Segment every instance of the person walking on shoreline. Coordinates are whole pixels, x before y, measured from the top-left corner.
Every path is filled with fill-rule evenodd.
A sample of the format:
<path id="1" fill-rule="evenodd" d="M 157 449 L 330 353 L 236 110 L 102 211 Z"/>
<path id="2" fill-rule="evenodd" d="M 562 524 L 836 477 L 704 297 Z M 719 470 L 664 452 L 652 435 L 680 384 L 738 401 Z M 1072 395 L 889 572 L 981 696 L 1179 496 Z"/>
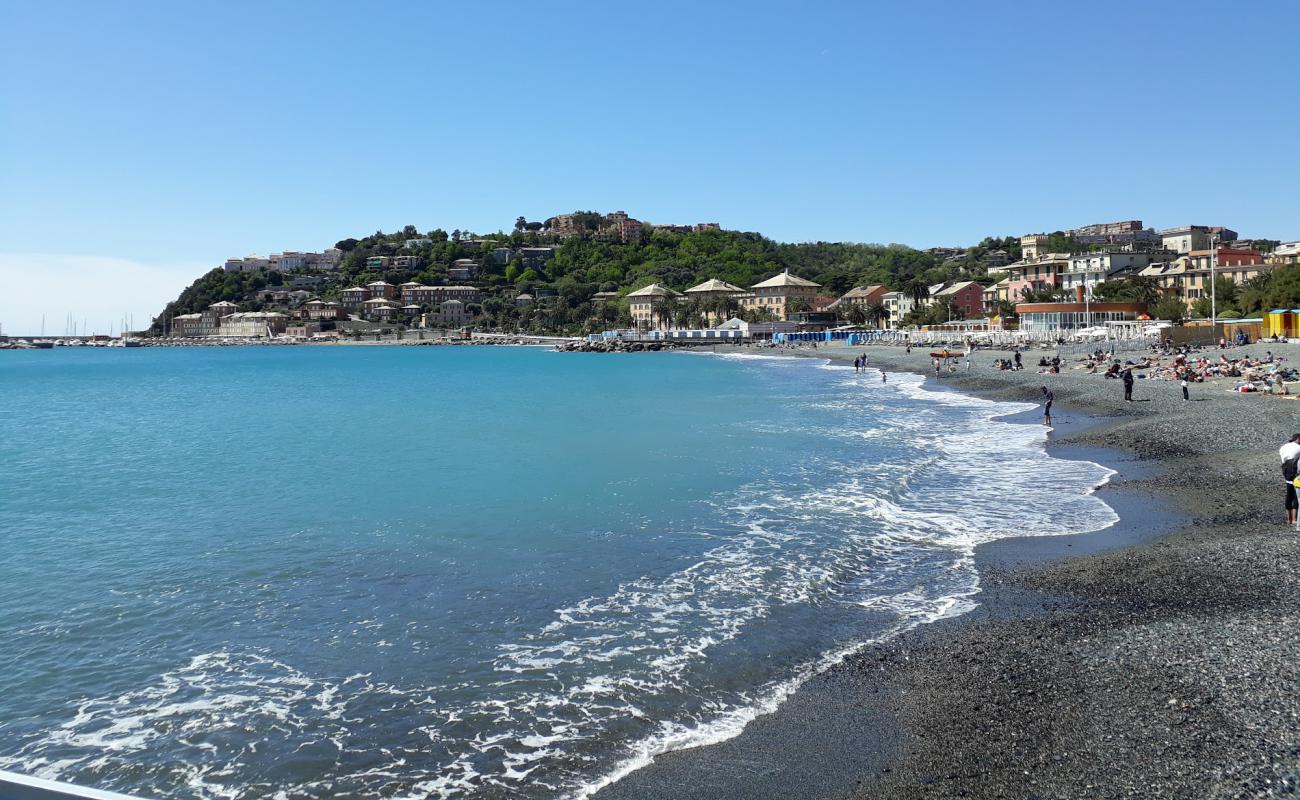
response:
<path id="1" fill-rule="evenodd" d="M 1284 505 L 1286 512 L 1288 525 L 1295 526 L 1297 519 L 1297 511 L 1300 507 L 1300 500 L 1297 496 L 1295 481 L 1298 473 L 1297 467 L 1300 462 L 1300 434 L 1294 434 L 1289 441 L 1282 445 L 1279 450 L 1282 466 L 1282 474 L 1286 488 L 1285 501 Z"/>
<path id="2" fill-rule="evenodd" d="M 1046 386 L 1041 387 L 1044 404 L 1044 426 L 1052 427 L 1052 419 L 1051 412 L 1054 399 L 1054 393 L 1049 390 Z"/>
<path id="3" fill-rule="evenodd" d="M 887 383 L 887 374 L 883 368 L 881 371 L 881 375 L 882 383 Z"/>
<path id="4" fill-rule="evenodd" d="M 1121 375 L 1124 388 L 1124 397 L 1125 401 L 1132 402 L 1132 395 L 1134 379 L 1131 368 L 1126 368 Z"/>

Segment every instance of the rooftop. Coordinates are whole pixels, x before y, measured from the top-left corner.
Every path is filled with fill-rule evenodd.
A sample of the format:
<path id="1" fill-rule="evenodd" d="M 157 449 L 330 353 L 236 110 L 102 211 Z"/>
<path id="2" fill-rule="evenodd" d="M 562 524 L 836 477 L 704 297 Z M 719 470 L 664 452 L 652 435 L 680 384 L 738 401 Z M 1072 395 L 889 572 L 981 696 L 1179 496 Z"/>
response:
<path id="1" fill-rule="evenodd" d="M 821 285 L 814 282 L 791 274 L 787 269 L 781 273 L 769 279 L 756 284 L 751 288 L 769 288 L 794 286 L 805 287 L 818 287 Z"/>
<path id="2" fill-rule="evenodd" d="M 629 293 L 626 297 L 675 297 L 680 294 L 657 283 L 653 283 L 647 286 Z"/>
<path id="3" fill-rule="evenodd" d="M 731 292 L 742 293 L 746 290 L 716 278 L 710 279 L 686 290 L 687 293 L 724 292 Z"/>

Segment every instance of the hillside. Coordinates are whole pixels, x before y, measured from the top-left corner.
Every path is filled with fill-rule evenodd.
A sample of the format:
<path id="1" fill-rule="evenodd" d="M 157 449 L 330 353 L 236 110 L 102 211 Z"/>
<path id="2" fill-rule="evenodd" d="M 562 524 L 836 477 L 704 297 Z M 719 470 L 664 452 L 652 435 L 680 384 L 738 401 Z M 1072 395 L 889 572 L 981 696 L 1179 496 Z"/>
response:
<path id="1" fill-rule="evenodd" d="M 437 229 L 422 234 L 410 225 L 399 231 L 341 240 L 335 246 L 344 252 L 337 272 L 328 274 L 312 294 L 330 300 L 346 287 L 381 279 L 395 285 L 410 281 L 431 285 L 468 282 L 485 290 L 482 310 L 488 325 L 502 324 L 522 314 L 527 327 L 574 331 L 597 316 L 588 301 L 595 292 L 624 293 L 656 281 L 679 291 L 713 277 L 746 288 L 785 269 L 820 283 L 826 295 L 838 295 L 859 284 L 882 284 L 899 289 L 915 281 L 931 284 L 959 277 L 986 280 L 980 257 L 992 246 L 1005 247 L 1004 240 L 987 239 L 981 246 L 970 248 L 962 258 L 941 260 L 938 256 L 902 245 L 839 243 L 779 243 L 757 233 L 710 229 L 682 233 L 647 226 L 642 241 L 629 243 L 574 236 L 561 239 L 540 229 L 482 235 Z M 237 303 L 244 311 L 272 307 L 257 299 L 259 291 L 292 283 L 294 274 L 265 271 L 228 273 L 218 268 L 201 277 L 163 310 L 160 320 L 174 315 L 197 312 L 222 299 Z M 517 311 L 512 301 L 516 293 L 539 293 L 558 296 L 542 321 L 536 311 Z M 418 256 L 419 266 L 413 269 L 366 269 L 370 256 Z M 471 281 L 449 279 L 448 270 L 456 259 L 473 259 L 481 265 L 481 272 Z M 523 247 L 556 247 L 553 259 L 526 261 L 513 251 Z M 492 255 L 495 248 L 510 248 L 513 254 L 503 263 Z M 408 240 L 429 240 L 407 247 Z"/>

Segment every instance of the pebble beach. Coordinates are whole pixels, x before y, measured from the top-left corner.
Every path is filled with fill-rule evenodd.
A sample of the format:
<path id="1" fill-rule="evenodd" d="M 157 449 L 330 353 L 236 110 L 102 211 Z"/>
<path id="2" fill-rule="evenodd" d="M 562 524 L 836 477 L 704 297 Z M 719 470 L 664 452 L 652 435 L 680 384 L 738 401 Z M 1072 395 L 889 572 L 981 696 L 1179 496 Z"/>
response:
<path id="1" fill-rule="evenodd" d="M 848 361 L 866 352 L 871 370 L 930 373 L 932 386 L 999 399 L 1038 402 L 1044 385 L 1055 393 L 1054 427 L 1047 444 L 1057 455 L 1101 461 L 1119 472 L 1099 493 L 1121 514 L 1115 529 L 1083 536 L 1004 540 L 977 552 L 983 586 L 976 612 L 921 628 L 869 648 L 807 685 L 772 715 L 758 719 L 740 736 L 723 744 L 670 754 L 597 796 L 603 797 L 1022 798 L 1293 798 L 1300 785 L 1300 569 L 1300 534 L 1286 526 L 1277 448 L 1300 427 L 1300 404 L 1285 396 L 1234 392 L 1229 377 L 1194 384 L 1186 402 L 1176 380 L 1137 380 L 1132 403 L 1124 402 L 1122 384 L 1063 362 L 1060 374 L 1038 374 L 1039 351 L 1027 352 L 1023 371 L 999 371 L 992 366 L 1006 351 L 976 351 L 971 368 L 934 379 L 926 348 L 822 347 L 799 354 Z M 1281 356 L 1290 367 L 1300 362 L 1300 346 L 1268 343 L 1228 350 L 1228 358 Z M 1038 423 L 1042 412 L 1030 411 L 1023 421 Z M 1217 348 L 1200 351 L 1217 360 Z"/>

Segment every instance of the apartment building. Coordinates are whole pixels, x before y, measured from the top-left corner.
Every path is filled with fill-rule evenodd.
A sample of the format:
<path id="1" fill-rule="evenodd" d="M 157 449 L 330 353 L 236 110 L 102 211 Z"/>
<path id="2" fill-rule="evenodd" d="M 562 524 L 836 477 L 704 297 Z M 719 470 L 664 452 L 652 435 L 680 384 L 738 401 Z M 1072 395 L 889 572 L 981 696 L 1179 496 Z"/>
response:
<path id="1" fill-rule="evenodd" d="M 679 293 L 659 284 L 655 283 L 626 294 L 634 325 L 639 329 L 667 329 L 672 322 L 663 315 L 663 307 L 668 300 L 682 297 Z"/>
<path id="2" fill-rule="evenodd" d="M 890 291 L 881 296 L 881 301 L 886 308 L 887 316 L 884 324 L 886 328 L 896 328 L 901 327 L 903 318 L 915 308 L 915 302 L 900 291 Z"/>
<path id="3" fill-rule="evenodd" d="M 1066 269 L 1060 273 L 1059 280 L 1060 288 L 1072 290 L 1079 286 L 1088 289 L 1104 281 L 1139 273 L 1154 263 L 1172 260 L 1174 253 L 1162 250 L 1146 251 L 1098 251 L 1084 253 L 1069 257 Z"/>
<path id="4" fill-rule="evenodd" d="M 788 319 L 793 305 L 803 304 L 809 309 L 813 309 L 820 284 L 791 274 L 786 270 L 774 277 L 754 285 L 751 289 L 753 297 L 739 297 L 742 308 L 757 309 L 767 309 L 775 319 L 783 321 Z"/>
<path id="5" fill-rule="evenodd" d="M 1179 254 L 1186 254 L 1200 250 L 1208 250 L 1213 242 L 1230 242 L 1239 239 L 1237 231 L 1220 226 L 1185 225 L 1161 230 L 1160 235 L 1164 248 Z"/>
<path id="6" fill-rule="evenodd" d="M 1275 247 L 1271 253 L 1267 254 L 1264 258 L 1266 263 L 1275 266 L 1279 266 L 1296 264 L 1300 264 L 1300 241 L 1281 243 Z"/>
<path id="7" fill-rule="evenodd" d="M 932 287 L 929 300 L 930 304 L 947 304 L 959 311 L 963 318 L 975 318 L 982 315 L 984 307 L 984 287 L 973 281 L 963 281 L 939 285 L 937 289 Z"/>

